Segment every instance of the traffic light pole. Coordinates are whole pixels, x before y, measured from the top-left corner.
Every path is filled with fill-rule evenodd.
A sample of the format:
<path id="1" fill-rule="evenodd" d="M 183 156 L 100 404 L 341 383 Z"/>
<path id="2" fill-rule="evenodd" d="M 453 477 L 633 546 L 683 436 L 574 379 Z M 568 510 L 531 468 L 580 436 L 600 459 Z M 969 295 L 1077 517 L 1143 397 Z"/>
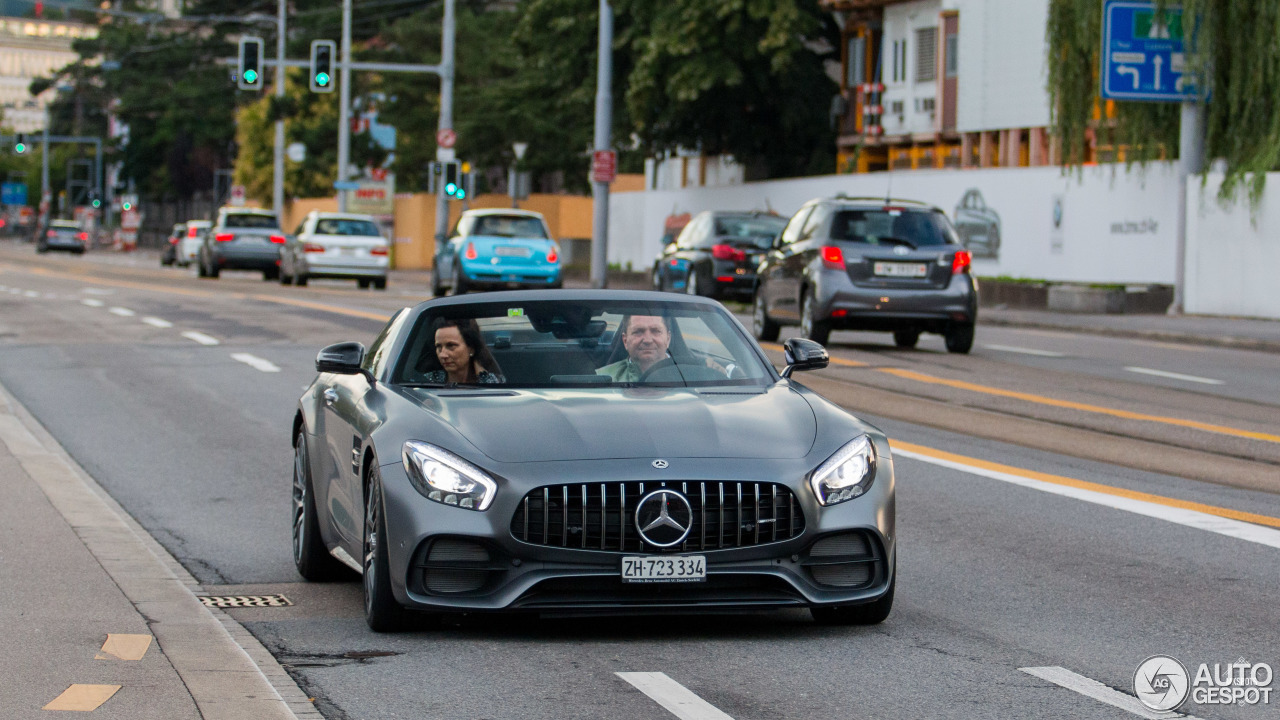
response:
<path id="1" fill-rule="evenodd" d="M 610 135 L 612 120 L 612 91 L 611 87 L 612 67 L 613 17 L 609 0 L 599 0 L 599 13 L 597 85 L 595 116 L 594 145 L 596 151 L 606 151 L 610 149 Z M 607 286 L 607 255 L 609 182 L 593 182 L 593 226 L 590 279 L 591 288 L 603 288 Z"/>
<path id="2" fill-rule="evenodd" d="M 455 39 L 456 29 L 455 0 L 445 0 L 442 34 L 442 46 L 440 71 L 441 91 L 438 130 L 452 129 L 454 81 L 455 79 Z M 440 182 L 437 189 L 435 241 L 437 248 L 447 239 L 449 215 L 449 203 L 444 186 L 445 182 Z M 454 151 L 437 146 L 436 156 L 438 163 L 454 159 Z"/>
<path id="3" fill-rule="evenodd" d="M 350 141 L 350 119 L 349 115 L 350 99 L 352 12 L 353 0 L 343 0 L 342 23 L 341 59 L 340 64 L 339 139 L 337 166 L 337 179 L 339 183 L 346 183 L 349 163 Z M 347 212 L 347 190 L 338 189 L 338 212 Z"/>
<path id="4" fill-rule="evenodd" d="M 273 210 L 283 224 L 285 167 L 285 127 L 283 117 L 276 119 L 275 126 L 273 172 Z M 286 0 L 278 0 L 277 33 L 277 60 L 281 61 L 285 60 L 286 18 Z M 285 97 L 286 67 L 277 66 L 275 92 L 277 99 L 282 101 Z"/>

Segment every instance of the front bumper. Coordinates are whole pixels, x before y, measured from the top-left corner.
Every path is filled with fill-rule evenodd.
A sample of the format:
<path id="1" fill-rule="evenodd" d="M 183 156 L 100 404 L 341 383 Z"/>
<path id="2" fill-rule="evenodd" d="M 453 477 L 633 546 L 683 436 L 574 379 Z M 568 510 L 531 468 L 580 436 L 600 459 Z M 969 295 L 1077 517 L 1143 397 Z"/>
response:
<path id="1" fill-rule="evenodd" d="M 502 482 L 492 507 L 483 513 L 429 502 L 412 487 L 401 463 L 381 467 L 393 591 L 400 604 L 430 611 L 484 611 L 515 610 L 604 614 L 635 612 L 718 612 L 739 610 L 857 604 L 874 601 L 887 591 L 893 578 L 895 541 L 892 463 L 884 463 L 868 494 L 857 499 L 823 509 L 800 482 L 788 483 L 803 509 L 804 529 L 795 539 L 732 549 L 679 552 L 622 552 L 546 546 L 517 540 L 510 525 L 526 492 L 535 488 Z M 708 566 L 706 582 L 635 584 L 621 582 L 621 557 L 638 555 L 704 555 Z M 841 557 L 819 556 L 817 548 L 831 548 L 829 539 L 856 534 L 866 550 L 854 564 L 867 569 L 859 582 L 832 585 L 822 581 Z M 567 463 L 554 485 L 599 482 L 606 462 Z M 704 470 L 711 471 L 716 463 L 707 459 Z"/>

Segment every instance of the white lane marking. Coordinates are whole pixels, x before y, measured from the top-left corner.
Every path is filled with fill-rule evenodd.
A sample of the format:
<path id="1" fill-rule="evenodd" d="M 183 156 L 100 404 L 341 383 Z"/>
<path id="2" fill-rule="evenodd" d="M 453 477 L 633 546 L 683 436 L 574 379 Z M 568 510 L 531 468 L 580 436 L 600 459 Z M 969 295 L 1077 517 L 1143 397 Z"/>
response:
<path id="1" fill-rule="evenodd" d="M 174 326 L 171 322 L 159 318 L 151 317 L 143 317 L 142 322 L 151 326 L 159 328 L 170 328 Z"/>
<path id="2" fill-rule="evenodd" d="M 105 303 L 103 301 L 96 299 L 82 299 L 81 303 L 87 306 L 94 307 L 104 307 Z"/>
<path id="3" fill-rule="evenodd" d="M 115 293 L 115 290 L 104 289 L 89 287 L 91 288 L 84 288 L 83 291 L 84 293 L 100 295 L 111 295 Z"/>
<path id="4" fill-rule="evenodd" d="M 111 307 L 108 312 L 123 317 L 132 317 L 137 314 L 131 309 L 120 307 Z"/>
<path id="5" fill-rule="evenodd" d="M 1066 356 L 1062 353 L 1012 346 L 994 345 L 984 345 L 984 348 L 1005 352 L 1046 357 L 1052 357 L 1059 358 Z"/>
<path id="6" fill-rule="evenodd" d="M 40 297 L 40 293 L 36 291 L 27 291 L 23 293 L 25 297 L 32 298 L 36 298 Z"/>
<path id="7" fill-rule="evenodd" d="M 195 331 L 187 331 L 182 333 L 182 336 L 192 340 L 202 345 L 211 346 L 219 345 L 220 341 L 208 335 Z"/>
<path id="8" fill-rule="evenodd" d="M 276 372 L 280 372 L 280 368 L 269 361 L 247 353 L 235 353 L 231 355 L 231 358 L 246 364 L 262 372 L 271 373 Z"/>
<path id="9" fill-rule="evenodd" d="M 1174 523 L 1275 548 L 1280 549 L 1280 530 L 1191 510 L 1166 506 L 1140 500 L 1110 495 L 1092 490 L 1061 485 L 919 454 L 895 448 L 893 456 L 905 457 L 1021 486 Z"/>
<path id="10" fill-rule="evenodd" d="M 1174 712 L 1157 712 L 1146 707 L 1137 698 L 1118 691 L 1099 682 L 1061 667 L 1030 667 L 1020 668 L 1021 671 L 1112 706 L 1150 720 L 1162 720 L 1170 718 L 1187 718 L 1191 720 L 1201 720 L 1195 716 Z"/>
<path id="11" fill-rule="evenodd" d="M 618 676 L 632 685 L 682 720 L 733 720 L 730 716 L 716 708 L 661 672 L 616 672 Z"/>
<path id="12" fill-rule="evenodd" d="M 1213 385 L 1224 385 L 1224 381 L 1215 379 L 1169 372 L 1146 368 L 1128 366 L 1123 369 L 1130 372 L 1172 379 L 1191 382 Z"/>

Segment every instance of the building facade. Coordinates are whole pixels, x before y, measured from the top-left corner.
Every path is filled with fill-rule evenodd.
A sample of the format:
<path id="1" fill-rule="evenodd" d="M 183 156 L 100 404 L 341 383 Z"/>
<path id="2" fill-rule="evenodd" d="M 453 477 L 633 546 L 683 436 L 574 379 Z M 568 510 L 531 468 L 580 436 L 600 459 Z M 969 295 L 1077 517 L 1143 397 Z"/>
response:
<path id="1" fill-rule="evenodd" d="M 80 58 L 71 48 L 73 40 L 96 37 L 99 30 L 95 26 L 69 22 L 10 17 L 0 17 L 0 105 L 3 109 L 3 128 L 16 133 L 34 133 L 43 130 L 45 119 L 44 109 L 56 91 L 52 88 L 39 96 L 31 96 L 29 89 L 32 81 L 38 77 L 49 77 L 64 66 Z"/>

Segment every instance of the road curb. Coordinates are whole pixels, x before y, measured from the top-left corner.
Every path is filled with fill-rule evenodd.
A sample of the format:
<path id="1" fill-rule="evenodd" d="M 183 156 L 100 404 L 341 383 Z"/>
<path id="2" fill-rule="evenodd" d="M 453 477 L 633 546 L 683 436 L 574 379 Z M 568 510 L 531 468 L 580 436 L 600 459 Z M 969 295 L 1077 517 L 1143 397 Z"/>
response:
<path id="1" fill-rule="evenodd" d="M 222 611 L 205 607 L 196 595 L 203 593 L 197 581 L 77 464 L 33 416 L 0 384 L 0 414 L 0 437 L 15 458 L 151 629 L 157 644 L 182 681 L 204 720 L 310 720 L 322 717 L 304 693 L 262 645 L 236 621 Z"/>
<path id="2" fill-rule="evenodd" d="M 1216 336 L 1153 330 L 1139 330 L 1061 323 L 1001 318 L 984 317 L 980 310 L 978 324 L 992 326 L 1012 327 L 1082 333 L 1111 337 L 1138 338 L 1156 341 L 1233 349 L 1252 350 L 1280 354 L 1280 342 L 1259 339 L 1228 336 Z"/>

